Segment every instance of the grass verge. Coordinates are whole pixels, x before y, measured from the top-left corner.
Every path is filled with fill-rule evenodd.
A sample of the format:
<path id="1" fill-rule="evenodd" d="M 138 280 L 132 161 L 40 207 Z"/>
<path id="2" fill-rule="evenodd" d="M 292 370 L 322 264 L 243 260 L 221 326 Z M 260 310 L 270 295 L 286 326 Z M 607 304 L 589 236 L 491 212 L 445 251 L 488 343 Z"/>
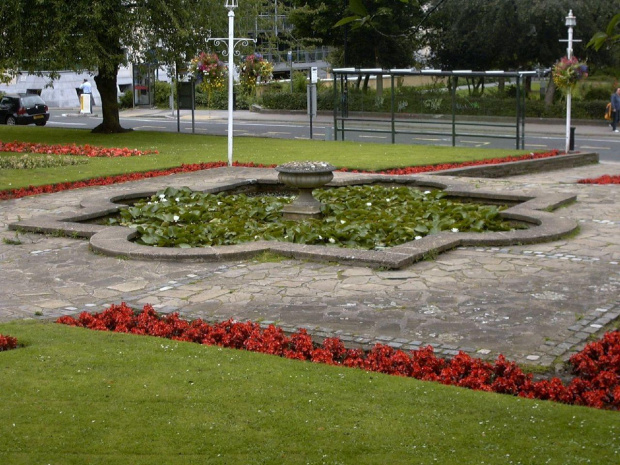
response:
<path id="1" fill-rule="evenodd" d="M 263 464 L 377 464 L 429 464 L 433 463 L 538 464 L 617 463 L 620 452 L 618 413 L 490 394 L 356 370 L 282 359 L 272 356 L 126 334 L 97 332 L 48 323 L 19 321 L 0 325 L 0 333 L 16 337 L 26 347 L 0 353 L 0 462 L 15 464 L 48 463 L 77 464 L 181 464 L 192 463 Z"/>
<path id="2" fill-rule="evenodd" d="M 85 130 L 16 126 L 12 127 L 4 126 L 0 128 L 0 140 L 7 142 L 15 141 L 54 144 L 84 144 L 144 150 L 157 150 L 159 154 L 140 157 L 118 158 L 91 158 L 86 165 L 68 166 L 27 170 L 3 169 L 0 173 L 0 190 L 78 181 L 99 177 L 170 168 L 186 164 L 227 160 L 227 137 L 140 131 L 111 135 L 95 134 Z M 372 171 L 394 168 L 487 159 L 526 153 L 518 150 L 382 144 L 309 140 L 290 140 L 262 138 L 236 137 L 235 142 L 234 161 L 271 165 L 296 160 L 319 160 L 328 162 L 337 167 Z"/>

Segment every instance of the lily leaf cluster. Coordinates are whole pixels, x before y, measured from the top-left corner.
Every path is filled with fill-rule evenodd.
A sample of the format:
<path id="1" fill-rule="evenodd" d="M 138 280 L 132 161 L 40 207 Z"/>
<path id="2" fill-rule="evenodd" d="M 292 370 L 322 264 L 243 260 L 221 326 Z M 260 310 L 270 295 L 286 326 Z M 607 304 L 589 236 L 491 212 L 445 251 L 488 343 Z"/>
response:
<path id="1" fill-rule="evenodd" d="M 514 229 L 514 225 L 504 220 L 500 213 L 502 207 L 460 202 L 449 198 L 441 191 L 423 191 L 412 188 L 373 185 L 314 190 L 315 197 L 323 203 L 323 218 L 300 221 L 282 219 L 282 207 L 294 199 L 289 196 L 231 194 L 227 193 L 207 194 L 184 188 L 178 189 L 169 187 L 148 199 L 122 209 L 118 220 L 110 220 L 135 229 L 138 234 L 136 241 L 141 244 L 162 247 L 199 247 L 237 244 L 260 240 L 266 240 L 367 249 L 380 249 L 397 245 L 442 231 L 461 232 L 504 231 Z"/>

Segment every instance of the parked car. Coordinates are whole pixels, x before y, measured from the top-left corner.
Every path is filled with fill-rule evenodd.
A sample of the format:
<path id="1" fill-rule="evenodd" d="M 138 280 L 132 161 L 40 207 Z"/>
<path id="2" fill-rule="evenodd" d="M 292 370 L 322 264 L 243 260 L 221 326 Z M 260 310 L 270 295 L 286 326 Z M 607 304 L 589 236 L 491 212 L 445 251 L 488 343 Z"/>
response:
<path id="1" fill-rule="evenodd" d="M 0 100 L 0 123 L 10 125 L 20 125 L 35 124 L 38 126 L 44 126 L 50 117 L 47 106 L 40 96 L 33 94 L 20 93 L 18 94 L 5 94 Z"/>

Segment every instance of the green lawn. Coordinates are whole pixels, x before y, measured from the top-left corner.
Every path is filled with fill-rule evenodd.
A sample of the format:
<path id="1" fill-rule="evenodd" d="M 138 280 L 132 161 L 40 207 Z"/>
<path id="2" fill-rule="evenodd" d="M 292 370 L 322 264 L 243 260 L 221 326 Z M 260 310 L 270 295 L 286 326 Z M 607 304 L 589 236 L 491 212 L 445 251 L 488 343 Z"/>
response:
<path id="1" fill-rule="evenodd" d="M 356 370 L 282 359 L 271 356 L 148 337 L 92 331 L 36 321 L 21 321 L 0 324 L 0 333 L 14 336 L 27 347 L 0 353 L 0 463 L 13 464 L 220 464 L 553 464 L 618 464 L 620 457 L 620 413 L 479 392 Z"/>
<path id="2" fill-rule="evenodd" d="M 27 126 L 0 126 L 0 141 L 7 142 L 18 141 L 54 144 L 87 144 L 111 147 L 125 147 L 146 150 L 157 150 L 160 154 L 118 159 L 89 159 L 89 164 L 54 168 L 23 170 L 3 169 L 0 173 L 0 190 L 84 180 L 102 176 L 116 175 L 174 167 L 186 164 L 227 160 L 227 137 L 139 131 L 115 135 L 92 134 L 91 131 Z M 310 140 L 291 140 L 260 138 L 238 137 L 234 141 L 234 160 L 240 162 L 253 162 L 259 164 L 278 164 L 295 160 L 314 160 L 327 161 L 338 167 L 366 170 L 378 170 L 399 167 L 466 161 L 526 153 L 529 151 L 408 145 L 398 145 Z"/>

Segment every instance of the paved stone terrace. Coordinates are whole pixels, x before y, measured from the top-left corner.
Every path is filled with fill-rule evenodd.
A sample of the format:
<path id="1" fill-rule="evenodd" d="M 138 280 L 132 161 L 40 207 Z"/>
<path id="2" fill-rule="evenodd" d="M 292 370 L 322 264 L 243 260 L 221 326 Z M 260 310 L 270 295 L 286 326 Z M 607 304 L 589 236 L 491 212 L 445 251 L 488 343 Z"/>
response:
<path id="1" fill-rule="evenodd" d="M 518 362 L 550 366 L 565 358 L 620 317 L 620 211 L 618 186 L 575 185 L 577 179 L 620 173 L 620 164 L 602 164 L 497 180 L 465 178 L 473 187 L 506 193 L 543 189 L 553 193 L 576 194 L 579 201 L 555 213 L 579 222 L 581 229 L 577 236 L 543 244 L 525 246 L 460 248 L 441 254 L 436 260 L 419 262 L 405 269 L 394 271 L 375 270 L 365 267 L 284 259 L 276 262 L 257 260 L 214 263 L 184 263 L 125 260 L 91 253 L 87 240 L 8 231 L 7 224 L 41 215 L 65 214 L 79 208 L 80 199 L 99 191 L 157 188 L 161 185 L 191 186 L 208 180 L 216 184 L 260 176 L 256 170 L 243 168 L 221 169 L 0 202 L 0 270 L 3 279 L 0 294 L 0 321 L 23 318 L 55 318 L 61 315 L 103 310 L 108 304 L 124 301 L 137 307 L 150 302 L 160 312 L 179 311 L 183 316 L 217 320 L 232 318 L 279 324 L 289 331 L 303 326 L 319 337 L 337 335 L 351 344 L 369 346 L 377 341 L 408 349 L 430 344 L 441 354 L 454 355 L 459 349 L 484 358 L 494 358 L 500 353 Z M 18 238 L 20 244 L 9 243 Z"/>

